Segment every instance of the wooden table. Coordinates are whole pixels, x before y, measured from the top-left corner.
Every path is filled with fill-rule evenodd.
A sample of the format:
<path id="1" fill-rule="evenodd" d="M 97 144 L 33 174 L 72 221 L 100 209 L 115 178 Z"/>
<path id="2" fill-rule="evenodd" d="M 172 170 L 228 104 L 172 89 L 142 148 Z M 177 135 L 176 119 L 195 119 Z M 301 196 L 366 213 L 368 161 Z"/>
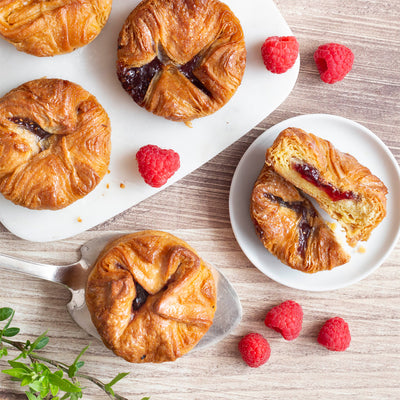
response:
<path id="1" fill-rule="evenodd" d="M 235 287 L 242 301 L 243 317 L 241 324 L 231 335 L 217 345 L 202 352 L 193 353 L 174 362 L 160 365 L 131 365 L 113 355 L 74 324 L 65 307 L 69 297 L 67 292 L 52 284 L 4 272 L 0 273 L 0 305 L 16 308 L 15 321 L 26 334 L 38 335 L 47 329 L 51 340 L 46 352 L 49 357 L 70 361 L 90 342 L 90 347 L 85 356 L 85 369 L 106 382 L 118 372 L 130 371 L 130 375 L 115 387 L 121 394 L 134 400 L 150 394 L 152 400 L 201 399 L 286 399 L 296 400 L 343 399 L 400 399 L 400 248 L 399 244 L 380 268 L 366 279 L 345 289 L 322 293 L 306 292 L 288 288 L 272 281 L 256 269 L 243 254 L 235 240 L 229 221 L 228 198 L 231 179 L 238 161 L 251 143 L 267 128 L 287 118 L 302 114 L 315 113 L 336 114 L 359 122 L 377 134 L 400 161 L 400 73 L 400 3 L 396 0 L 310 0 L 275 0 L 300 43 L 301 67 L 297 83 L 289 98 L 275 111 L 250 132 L 209 162 L 182 180 L 104 224 L 70 239 L 44 244 L 27 242 L 17 238 L 0 226 L 1 251 L 41 262 L 70 262 L 77 258 L 77 250 L 83 242 L 103 232 L 127 232 L 148 228 L 166 230 L 186 240 L 209 262 L 221 268 Z M 332 41 L 348 45 L 355 54 L 354 68 L 342 82 L 332 85 L 324 84 L 319 78 L 312 56 L 318 45 Z M 299 339 L 286 343 L 278 334 L 264 326 L 263 320 L 269 308 L 287 299 L 295 299 L 304 309 L 303 329 Z M 334 315 L 342 316 L 350 325 L 352 336 L 351 347 L 344 353 L 329 352 L 316 343 L 316 336 L 323 322 Z M 257 369 L 247 368 L 238 354 L 237 345 L 240 338 L 250 331 L 261 332 L 270 342 L 272 353 L 269 363 Z M 19 387 L 2 374 L 0 378 L 0 399 L 24 398 Z M 106 399 L 105 395 L 94 386 L 89 386 L 84 399 Z"/>

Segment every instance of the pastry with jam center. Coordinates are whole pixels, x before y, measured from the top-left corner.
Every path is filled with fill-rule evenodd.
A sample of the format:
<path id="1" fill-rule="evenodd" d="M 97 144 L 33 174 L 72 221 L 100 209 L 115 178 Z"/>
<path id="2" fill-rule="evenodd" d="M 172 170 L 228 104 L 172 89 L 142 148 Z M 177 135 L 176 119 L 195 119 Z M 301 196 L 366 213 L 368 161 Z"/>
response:
<path id="1" fill-rule="evenodd" d="M 59 79 L 39 79 L 25 83 L 11 91 L 0 99 L 0 193 L 15 204 L 32 209 L 42 209 L 55 210 L 64 208 L 86 195 L 94 189 L 107 172 L 110 159 L 111 143 L 110 139 L 111 133 L 110 121 L 106 112 L 94 96 L 75 83 Z"/>
<path id="2" fill-rule="evenodd" d="M 96 38 L 106 23 L 111 11 L 112 0 L 0 0 L 0 35 L 19 50 L 33 55 L 42 57 L 68 53 L 89 43 Z"/>
<path id="3" fill-rule="evenodd" d="M 138 105 L 155 114 L 171 120 L 189 122 L 194 119 L 213 113 L 227 103 L 241 83 L 246 63 L 246 52 L 243 32 L 239 21 L 228 6 L 217 0 L 143 0 L 129 15 L 119 35 L 117 73 L 123 87 Z"/>
<path id="4" fill-rule="evenodd" d="M 350 258 L 337 241 L 334 234 L 318 213 L 310 201 L 306 198 L 291 184 L 275 172 L 271 167 L 264 165 L 253 188 L 250 205 L 250 212 L 257 234 L 264 246 L 268 250 L 282 262 L 292 268 L 308 273 L 313 273 L 334 268 L 348 262 Z"/>
<path id="5" fill-rule="evenodd" d="M 136 363 L 173 361 L 191 350 L 209 329 L 212 324 L 216 307 L 216 284 L 211 270 L 190 246 L 182 240 L 166 232 L 147 230 L 126 235 L 109 243 L 99 256 L 89 276 L 86 289 L 86 301 L 93 322 L 105 345 L 117 355 L 130 362 Z"/>
<path id="6" fill-rule="evenodd" d="M 315 199 L 318 203 L 331 217 L 339 222 L 345 230 L 348 244 L 354 247 L 358 241 L 365 241 L 370 237 L 371 233 L 386 216 L 386 199 L 387 189 L 383 182 L 366 167 L 362 165 L 352 155 L 339 151 L 328 141 L 297 128 L 287 128 L 279 134 L 271 147 L 267 150 L 266 163 L 272 166 L 276 172 L 298 188 Z"/>

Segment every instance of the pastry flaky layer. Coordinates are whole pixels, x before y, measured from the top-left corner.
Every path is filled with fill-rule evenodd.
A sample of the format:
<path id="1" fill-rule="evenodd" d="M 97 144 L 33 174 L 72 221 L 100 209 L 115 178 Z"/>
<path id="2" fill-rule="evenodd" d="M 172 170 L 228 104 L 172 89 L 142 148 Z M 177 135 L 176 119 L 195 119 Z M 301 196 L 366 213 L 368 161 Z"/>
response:
<path id="1" fill-rule="evenodd" d="M 328 141 L 297 128 L 287 128 L 279 134 L 271 147 L 267 150 L 266 163 L 272 166 L 276 172 L 300 189 L 314 198 L 327 213 L 344 227 L 348 244 L 354 247 L 358 241 L 365 241 L 369 238 L 372 231 L 382 221 L 386 214 L 386 200 L 387 188 L 381 180 L 370 172 L 368 168 L 360 164 L 352 155 L 340 152 Z"/>
<path id="2" fill-rule="evenodd" d="M 250 205 L 251 217 L 255 226 L 256 231 L 264 246 L 281 261 L 292 268 L 309 273 L 332 269 L 349 261 L 350 257 L 342 248 L 336 239 L 333 232 L 320 216 L 310 201 L 303 196 L 294 186 L 275 172 L 271 167 L 264 165 L 253 188 Z"/>
<path id="3" fill-rule="evenodd" d="M 191 350 L 208 330 L 212 323 L 216 307 L 216 284 L 211 270 L 190 246 L 182 240 L 166 232 L 148 230 L 126 235 L 109 243 L 100 255 L 89 276 L 86 289 L 86 301 L 93 322 L 106 346 L 116 354 L 130 362 L 138 363 L 151 362 L 157 363 L 174 360 Z"/>
<path id="4" fill-rule="evenodd" d="M 228 102 L 240 84 L 243 76 L 246 62 L 246 52 L 243 31 L 239 21 L 228 6 L 216 0 L 143 0 L 129 15 L 119 35 L 117 73 L 123 87 L 140 106 L 157 115 L 176 121 L 188 121 L 211 114 Z"/>
<path id="5" fill-rule="evenodd" d="M 0 35 L 15 46 L 19 50 L 37 56 L 51 56 L 68 53 L 91 42 L 100 32 L 106 23 L 111 11 L 112 0 L 0 0 Z"/>
<path id="6" fill-rule="evenodd" d="M 8 199 L 18 205 L 33 209 L 47 209 L 54 210 L 64 208 L 92 191 L 107 172 L 110 159 L 111 143 L 110 139 L 111 133 L 110 121 L 107 114 L 95 97 L 78 85 L 68 81 L 57 79 L 39 79 L 23 84 L 0 98 L 0 192 Z"/>

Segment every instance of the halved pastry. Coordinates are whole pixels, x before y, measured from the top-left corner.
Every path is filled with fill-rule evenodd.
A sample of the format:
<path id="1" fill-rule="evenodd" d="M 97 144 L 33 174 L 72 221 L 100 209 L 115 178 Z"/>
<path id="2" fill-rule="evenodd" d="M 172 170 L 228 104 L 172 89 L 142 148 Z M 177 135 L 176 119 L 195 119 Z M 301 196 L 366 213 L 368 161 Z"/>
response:
<path id="1" fill-rule="evenodd" d="M 208 330 L 212 323 L 216 309 L 216 284 L 211 270 L 190 246 L 182 240 L 166 232 L 148 230 L 126 235 L 108 244 L 97 260 L 89 276 L 86 289 L 86 301 L 93 322 L 106 346 L 118 356 L 135 363 L 172 361 L 190 351 Z"/>
<path id="2" fill-rule="evenodd" d="M 337 241 L 333 232 L 320 216 L 310 201 L 306 198 L 290 183 L 276 173 L 271 167 L 264 165 L 252 191 L 250 207 L 251 217 L 255 226 L 258 236 L 265 247 L 282 262 L 292 268 L 309 273 L 313 273 L 324 270 L 328 270 L 348 262 L 350 258 Z"/>
<path id="3" fill-rule="evenodd" d="M 276 172 L 300 189 L 314 198 L 323 209 L 343 226 L 346 232 L 347 243 L 354 247 L 358 241 L 366 241 L 375 227 L 382 221 L 386 214 L 386 200 L 387 188 L 379 178 L 372 174 L 368 168 L 360 164 L 352 155 L 338 151 L 330 142 L 297 128 L 287 128 L 279 134 L 271 147 L 267 150 L 266 159 L 267 164 L 272 166 Z"/>
<path id="4" fill-rule="evenodd" d="M 217 0 L 143 0 L 129 15 L 119 35 L 117 73 L 123 87 L 138 105 L 155 114 L 171 120 L 188 122 L 194 119 L 211 114 L 226 104 L 241 83 L 246 63 L 246 51 L 243 31 L 239 21 L 227 5 Z"/>

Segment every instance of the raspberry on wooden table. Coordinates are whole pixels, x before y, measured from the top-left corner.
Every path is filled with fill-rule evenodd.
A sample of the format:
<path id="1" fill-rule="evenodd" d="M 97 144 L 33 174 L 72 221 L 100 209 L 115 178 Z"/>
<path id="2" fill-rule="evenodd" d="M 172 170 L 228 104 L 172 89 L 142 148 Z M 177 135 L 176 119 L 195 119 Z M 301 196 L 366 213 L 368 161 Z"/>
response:
<path id="1" fill-rule="evenodd" d="M 289 341 L 294 339 L 298 337 L 302 328 L 303 314 L 302 307 L 296 302 L 292 300 L 288 300 L 272 308 L 267 314 L 264 322 L 266 326 L 271 328 L 278 332 L 282 335 L 284 339 Z"/>
<path id="2" fill-rule="evenodd" d="M 155 145 L 147 145 L 140 148 L 136 155 L 139 171 L 146 183 L 153 187 L 162 187 L 167 181 L 180 167 L 180 158 L 178 153 L 170 149 L 163 149 Z"/>
<path id="3" fill-rule="evenodd" d="M 329 350 L 334 351 L 344 351 L 350 346 L 351 336 L 348 324 L 340 317 L 335 317 L 326 321 L 319 333 L 318 338 L 318 342 Z"/>
<path id="4" fill-rule="evenodd" d="M 350 49 L 343 45 L 335 43 L 328 43 L 318 47 L 314 54 L 314 59 L 322 80 L 327 83 L 332 84 L 342 80 L 350 71 L 352 68 L 354 59 L 354 55 Z"/>
<path id="5" fill-rule="evenodd" d="M 239 351 L 243 359 L 248 366 L 255 368 L 260 366 L 266 363 L 270 356 L 271 352 L 270 347 L 268 342 L 261 334 L 255 333 L 249 333 L 241 339 L 238 345 Z"/>
<path id="6" fill-rule="evenodd" d="M 264 63 L 267 69 L 272 72 L 278 74 L 282 74 L 291 68 L 294 64 L 298 56 L 299 50 L 299 44 L 297 40 L 294 36 L 271 36 L 266 39 L 261 48 L 261 52 Z"/>

